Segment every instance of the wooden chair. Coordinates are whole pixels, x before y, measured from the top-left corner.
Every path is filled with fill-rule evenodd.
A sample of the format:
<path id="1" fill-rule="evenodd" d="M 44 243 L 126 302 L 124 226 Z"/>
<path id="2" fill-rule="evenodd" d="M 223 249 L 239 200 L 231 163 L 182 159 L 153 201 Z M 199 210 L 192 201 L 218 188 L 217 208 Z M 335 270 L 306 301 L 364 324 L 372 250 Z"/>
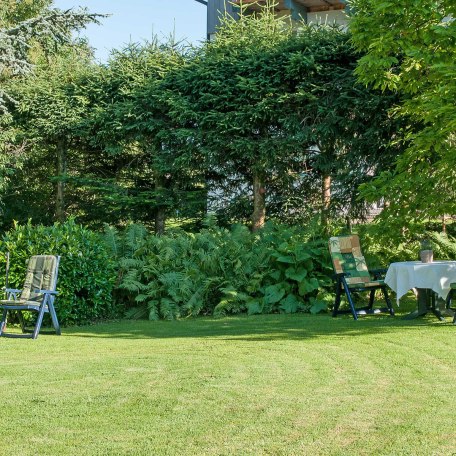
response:
<path id="1" fill-rule="evenodd" d="M 351 313 L 354 319 L 357 320 L 359 315 L 386 313 L 394 316 L 394 311 L 388 295 L 386 283 L 380 278 L 387 270 L 376 270 L 369 271 L 364 257 L 361 250 L 359 238 L 356 234 L 347 236 L 331 237 L 329 241 L 329 248 L 335 274 L 334 276 L 336 289 L 336 295 L 333 313 L 333 317 L 345 313 Z M 367 306 L 356 308 L 352 293 L 366 291 L 370 293 L 369 298 L 369 302 Z M 374 308 L 375 292 L 381 289 L 386 303 L 386 307 Z M 349 310 L 340 310 L 342 293 L 345 293 L 349 306 Z"/>
<path id="2" fill-rule="evenodd" d="M 28 263 L 25 282 L 22 290 L 6 288 L 7 300 L 0 300 L 0 310 L 2 310 L 2 318 L 0 324 L 0 336 L 9 337 L 37 338 L 41 328 L 43 317 L 45 313 L 50 313 L 52 321 L 56 334 L 61 335 L 60 328 L 54 306 L 55 297 L 57 294 L 56 287 L 60 257 L 49 255 L 38 255 L 30 258 Z M 7 317 L 10 312 L 17 312 L 22 329 L 23 334 L 9 333 L 4 333 L 7 323 Z M 26 333 L 25 323 L 22 313 L 26 311 L 37 312 L 37 317 L 34 329 L 31 333 Z"/>

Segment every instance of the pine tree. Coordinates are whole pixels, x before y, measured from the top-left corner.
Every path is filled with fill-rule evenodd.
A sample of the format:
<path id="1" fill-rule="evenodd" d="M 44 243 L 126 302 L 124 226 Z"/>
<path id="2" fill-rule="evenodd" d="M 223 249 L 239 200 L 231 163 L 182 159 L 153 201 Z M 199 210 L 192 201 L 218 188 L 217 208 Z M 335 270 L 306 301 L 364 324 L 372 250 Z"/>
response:
<path id="1" fill-rule="evenodd" d="M 13 77 L 25 76 L 31 72 L 33 67 L 30 57 L 30 51 L 33 45 L 39 45 L 45 53 L 53 52 L 59 46 L 72 42 L 71 31 L 83 28 L 90 23 L 99 23 L 98 19 L 105 16 L 97 14 L 90 13 L 85 9 L 61 11 L 56 9 L 45 9 L 39 15 L 0 28 L 0 112 L 7 113 L 7 103 L 15 103 L 4 87 L 6 82 Z"/>

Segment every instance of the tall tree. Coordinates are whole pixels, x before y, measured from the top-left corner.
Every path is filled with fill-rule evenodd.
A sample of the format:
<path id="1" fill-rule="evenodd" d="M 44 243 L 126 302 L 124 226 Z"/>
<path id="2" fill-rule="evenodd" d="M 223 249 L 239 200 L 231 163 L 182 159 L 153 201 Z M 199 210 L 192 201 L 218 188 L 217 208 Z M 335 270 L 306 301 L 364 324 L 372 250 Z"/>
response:
<path id="1" fill-rule="evenodd" d="M 98 23 L 100 15 L 89 13 L 86 9 L 61 11 L 49 8 L 50 1 L 39 1 L 31 5 L 27 2 L 11 3 L 2 4 L 0 11 L 0 84 L 4 85 L 5 81 L 13 77 L 22 76 L 30 73 L 33 67 L 31 52 L 33 46 L 38 45 L 44 53 L 55 53 L 55 46 L 68 44 L 72 42 L 71 31 L 85 27 L 89 23 Z M 0 111 L 6 111 L 6 103 L 14 101 L 0 85 Z M 37 16 L 29 17 L 33 14 Z"/>
<path id="2" fill-rule="evenodd" d="M 65 184 L 68 168 L 68 161 L 73 162 L 79 139 L 78 130 L 79 124 L 88 114 L 88 100 L 83 88 L 78 84 L 83 74 L 92 72 L 91 55 L 84 46 L 79 48 L 70 47 L 55 56 L 50 56 L 37 63 L 37 70 L 24 81 L 11 86 L 12 92 L 18 104 L 12 112 L 12 117 L 16 131 L 16 143 L 27 144 L 27 154 L 24 158 L 23 167 L 9 187 L 6 199 L 28 195 L 29 204 L 22 207 L 28 208 L 24 218 L 35 217 L 41 212 L 42 221 L 48 222 L 51 214 L 54 220 L 63 221 L 66 217 Z M 36 211 L 32 210 L 33 202 L 36 206 Z M 16 219 L 20 218 L 20 214 L 16 214 Z M 50 179 L 55 179 L 53 186 Z"/>
<path id="3" fill-rule="evenodd" d="M 290 161 L 298 160 L 300 146 L 293 145 L 294 138 L 284 134 L 288 111 L 286 102 L 289 91 L 286 81 L 282 79 L 286 55 L 281 53 L 282 45 L 294 31 L 282 20 L 276 19 L 271 8 L 266 8 L 261 16 L 241 16 L 239 21 L 226 20 L 215 41 L 206 44 L 201 51 L 185 69 L 174 76 L 174 80 L 170 81 L 169 99 L 171 115 L 187 134 L 192 134 L 190 142 L 194 147 L 195 153 L 205 160 L 206 166 L 218 173 L 245 176 L 249 181 L 253 199 L 252 218 L 252 230 L 258 230 L 265 222 L 267 185 L 274 172 L 281 173 L 290 168 Z"/>
<path id="4" fill-rule="evenodd" d="M 419 2 L 395 1 L 351 0 L 353 15 L 350 25 L 356 47 L 367 54 L 360 59 L 356 72 L 361 81 L 379 88 L 396 90 L 403 96 L 394 113 L 408 121 L 408 128 L 404 129 L 402 138 L 408 149 L 398 158 L 395 172 L 386 172 L 380 175 L 374 186 L 365 187 L 364 194 L 372 199 L 382 196 L 389 201 L 388 209 L 382 214 L 391 223 L 403 224 L 456 212 L 456 196 L 453 183 L 456 177 L 456 81 L 455 77 L 456 45 L 456 3 L 452 0 L 423 0 Z"/>
<path id="5" fill-rule="evenodd" d="M 252 227 L 255 231 L 263 226 L 267 207 L 276 204 L 282 211 L 293 198 L 290 212 L 302 213 L 302 206 L 311 205 L 309 212 L 323 211 L 323 223 L 327 219 L 331 197 L 331 189 L 337 189 L 335 201 L 340 209 L 354 206 L 357 187 L 349 181 L 361 182 L 368 179 L 380 162 L 386 164 L 395 152 L 386 147 L 395 131 L 386 113 L 393 99 L 356 83 L 353 71 L 359 56 L 351 46 L 348 35 L 337 28 L 302 26 L 297 30 L 290 28 L 286 19 L 277 19 L 272 8 L 265 8 L 261 15 L 241 16 L 239 21 L 227 20 L 214 42 L 208 43 L 182 71 L 171 75 L 168 97 L 171 115 L 188 136 L 197 156 L 204 159 L 207 167 L 213 174 L 235 179 L 242 175 L 248 181 L 252 197 Z M 322 198 L 316 202 L 315 194 Z M 295 195 L 302 195 L 299 202 Z"/>
<path id="6" fill-rule="evenodd" d="M 84 8 L 76 11 L 60 11 L 52 8 L 52 0 L 20 1 L 6 0 L 0 3 L 0 155 L 0 190 L 4 191 L 5 187 L 16 170 L 20 168 L 22 159 L 26 155 L 28 148 L 28 142 L 18 143 L 18 128 L 13 122 L 12 117 L 9 111 L 15 106 L 17 100 L 12 97 L 9 88 L 11 84 L 24 80 L 31 74 L 36 62 L 43 57 L 49 58 L 67 45 L 73 42 L 71 35 L 71 31 L 82 27 L 91 22 L 97 23 L 100 15 L 88 13 Z M 0 205 L 3 203 L 0 197 Z"/>
<path id="7" fill-rule="evenodd" d="M 170 121 L 167 109 L 166 99 L 163 95 L 163 80 L 169 72 L 179 70 L 186 58 L 186 48 L 172 41 L 161 44 L 156 40 L 144 45 L 133 45 L 125 49 L 114 53 L 107 67 L 99 89 L 100 96 L 94 102 L 94 109 L 87 125 L 92 134 L 91 143 L 123 161 L 128 155 L 131 159 L 128 176 L 124 169 L 123 180 L 118 180 L 118 198 L 125 203 L 125 209 L 133 219 L 149 222 L 152 218 L 157 235 L 164 233 L 166 217 L 182 209 L 182 205 L 189 207 L 191 198 L 199 191 L 191 182 L 195 180 L 188 166 L 182 166 L 177 160 L 179 148 L 182 143 L 174 134 L 174 124 Z"/>
<path id="8" fill-rule="evenodd" d="M 401 149 L 397 146 L 392 146 L 391 141 L 396 135 L 400 124 L 392 119 L 387 110 L 393 106 L 397 98 L 393 93 L 367 88 L 357 82 L 354 72 L 357 60 L 361 57 L 351 44 L 349 34 L 337 27 L 322 27 L 305 26 L 291 38 L 288 52 L 290 61 L 287 76 L 297 95 L 293 101 L 293 110 L 299 114 L 300 125 L 296 127 L 295 134 L 303 135 L 312 146 L 308 156 L 308 172 L 317 182 L 321 189 L 320 204 L 315 204 L 321 209 L 321 222 L 326 225 L 330 216 L 345 214 L 348 217 L 363 218 L 367 209 L 366 205 L 358 199 L 358 187 L 360 183 L 369 181 L 378 170 L 388 168 L 392 160 Z"/>

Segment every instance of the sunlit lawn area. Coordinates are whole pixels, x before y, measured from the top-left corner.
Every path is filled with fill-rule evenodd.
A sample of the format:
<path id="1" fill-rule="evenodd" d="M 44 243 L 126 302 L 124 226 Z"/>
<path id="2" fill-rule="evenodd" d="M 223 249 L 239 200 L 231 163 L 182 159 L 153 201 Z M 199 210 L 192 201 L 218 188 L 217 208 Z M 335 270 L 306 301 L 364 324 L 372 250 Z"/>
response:
<path id="1" fill-rule="evenodd" d="M 2 420 L 0 431 L 2 455 L 348 455 L 450 455 L 456 452 L 455 414 L 456 406 L 456 329 L 448 318 L 445 324 L 431 316 L 411 321 L 388 317 L 367 317 L 356 322 L 348 317 L 333 319 L 327 315 L 273 315 L 252 317 L 205 318 L 175 322 L 122 321 L 81 328 L 64 329 L 62 337 L 41 334 L 38 340 L 0 339 L 1 358 Z"/>

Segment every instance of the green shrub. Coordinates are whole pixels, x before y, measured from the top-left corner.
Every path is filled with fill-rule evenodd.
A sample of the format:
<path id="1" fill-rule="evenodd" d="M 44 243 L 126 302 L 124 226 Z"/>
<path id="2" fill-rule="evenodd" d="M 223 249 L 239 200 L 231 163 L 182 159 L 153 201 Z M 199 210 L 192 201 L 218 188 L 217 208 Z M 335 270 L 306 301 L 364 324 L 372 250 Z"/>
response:
<path id="1" fill-rule="evenodd" d="M 407 230 L 403 230 L 399 232 L 395 231 L 383 223 L 372 223 L 356 227 L 360 237 L 364 253 L 370 268 L 387 267 L 391 262 L 419 260 L 419 252 L 422 247 L 422 240 L 427 239 L 432 245 L 435 260 L 454 260 L 456 257 L 456 239 L 452 236 L 427 229 L 427 225 L 421 225 L 409 226 Z"/>
<path id="2" fill-rule="evenodd" d="M 19 288 L 23 285 L 27 261 L 30 256 L 40 254 L 52 254 L 61 256 L 57 288 L 59 293 L 56 302 L 56 310 L 61 325 L 80 324 L 113 316 L 116 310 L 113 304 L 112 293 L 115 280 L 115 265 L 109 254 L 101 237 L 97 234 L 77 224 L 72 219 L 62 224 L 57 223 L 49 227 L 40 225 L 34 226 L 30 223 L 21 226 L 17 225 L 4 235 L 0 243 L 0 251 L 4 254 L 9 250 L 11 261 L 9 280 L 9 286 Z M 5 262 L 0 265 L 0 273 L 5 274 Z"/>
<path id="3" fill-rule="evenodd" d="M 140 317 L 173 319 L 184 316 L 207 315 L 246 312 L 251 314 L 258 313 L 308 311 L 317 312 L 327 308 L 328 298 L 326 288 L 331 282 L 328 277 L 331 272 L 326 243 L 314 241 L 302 229 L 270 225 L 258 233 L 252 234 L 246 227 L 238 225 L 229 230 L 212 226 L 197 233 L 174 232 L 159 237 L 148 234 L 133 224 L 122 237 L 110 227 L 107 235 L 113 255 L 125 252 L 119 259 L 119 287 L 126 292 L 123 296 L 131 307 L 128 313 L 130 317 Z"/>

